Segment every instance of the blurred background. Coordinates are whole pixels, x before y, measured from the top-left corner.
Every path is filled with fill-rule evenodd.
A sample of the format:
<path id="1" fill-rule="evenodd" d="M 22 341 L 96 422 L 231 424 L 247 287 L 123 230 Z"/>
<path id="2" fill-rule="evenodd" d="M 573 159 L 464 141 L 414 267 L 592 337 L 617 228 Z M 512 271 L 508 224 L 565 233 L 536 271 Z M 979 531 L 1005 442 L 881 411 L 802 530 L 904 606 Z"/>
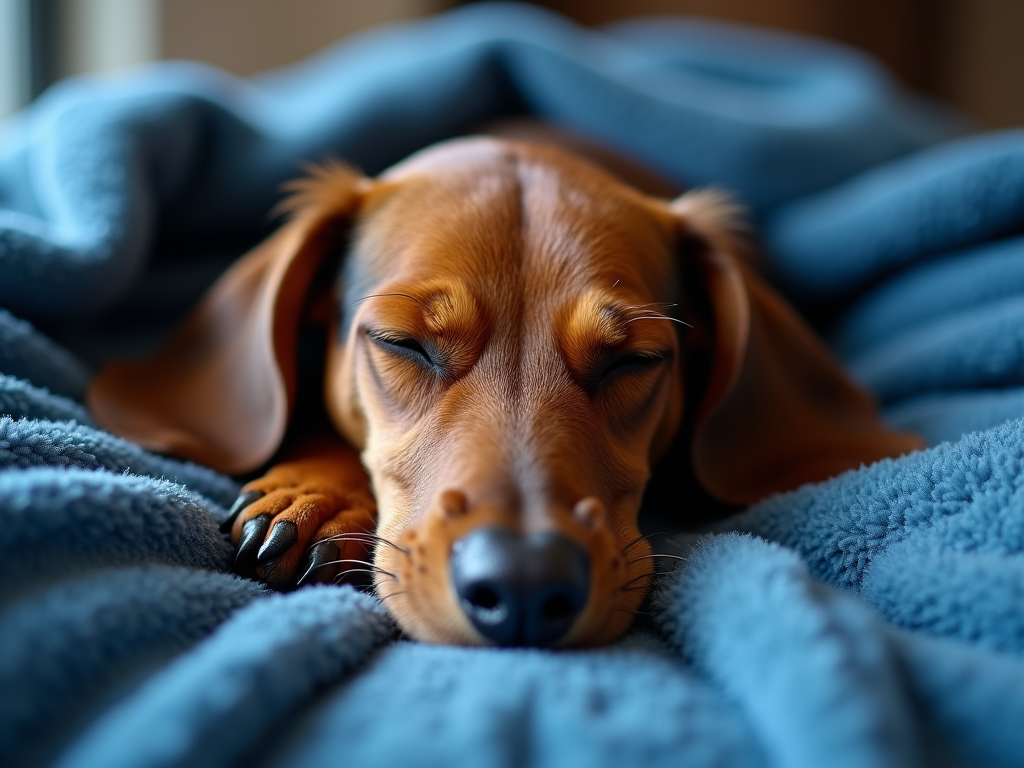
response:
<path id="1" fill-rule="evenodd" d="M 451 0 L 137 0 L 0 0 L 0 120 L 23 106 L 59 78 L 84 73 L 107 72 L 161 59 L 192 59 L 206 62 L 243 76 L 291 63 L 353 34 L 378 25 L 426 16 L 460 4 Z M 550 0 L 540 4 L 591 26 L 632 16 L 658 14 L 688 14 L 825 37 L 859 47 L 880 59 L 907 86 L 956 106 L 983 127 L 1024 125 L 1024 0 L 629 0 Z"/>

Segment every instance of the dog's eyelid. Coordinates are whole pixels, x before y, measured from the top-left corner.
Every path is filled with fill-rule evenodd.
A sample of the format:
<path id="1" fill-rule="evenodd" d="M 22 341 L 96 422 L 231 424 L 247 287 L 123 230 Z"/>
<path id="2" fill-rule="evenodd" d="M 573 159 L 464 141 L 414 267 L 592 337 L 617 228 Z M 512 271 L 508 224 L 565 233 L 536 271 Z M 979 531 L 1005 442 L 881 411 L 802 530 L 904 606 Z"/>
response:
<path id="1" fill-rule="evenodd" d="M 633 349 L 619 352 L 609 352 L 604 362 L 594 373 L 592 377 L 592 387 L 596 389 L 602 385 L 611 382 L 620 375 L 627 375 L 631 373 L 642 373 L 660 366 L 674 357 L 674 352 L 670 349 Z"/>
<path id="2" fill-rule="evenodd" d="M 671 350 L 652 350 L 638 349 L 636 350 L 630 350 L 619 353 L 611 357 L 609 364 L 605 366 L 606 370 L 616 367 L 630 365 L 653 365 L 661 363 L 671 358 L 673 354 Z"/>
<path id="3" fill-rule="evenodd" d="M 430 345 L 410 335 L 391 331 L 371 329 L 366 328 L 364 332 L 368 339 L 378 346 L 386 351 L 412 360 L 433 370 L 437 370 L 440 367 L 429 349 Z"/>
<path id="4" fill-rule="evenodd" d="M 371 340 L 395 345 L 412 344 L 421 344 L 417 338 L 412 334 L 396 331 L 365 328 L 364 331 Z"/>

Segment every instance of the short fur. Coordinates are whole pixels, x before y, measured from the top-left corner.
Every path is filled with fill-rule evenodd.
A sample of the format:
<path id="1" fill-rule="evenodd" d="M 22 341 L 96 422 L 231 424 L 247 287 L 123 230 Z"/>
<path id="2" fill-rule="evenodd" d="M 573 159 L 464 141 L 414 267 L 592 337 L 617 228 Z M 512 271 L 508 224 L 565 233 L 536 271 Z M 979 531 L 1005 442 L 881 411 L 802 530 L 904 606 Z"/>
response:
<path id="1" fill-rule="evenodd" d="M 654 462 L 676 440 L 686 440 L 695 477 L 711 496 L 738 505 L 921 446 L 917 438 L 884 429 L 868 396 L 851 382 L 793 311 L 744 263 L 737 208 L 718 192 L 691 192 L 671 201 L 643 194 L 587 161 L 549 146 L 479 136 L 427 148 L 371 182 L 343 165 L 329 165 L 294 185 L 288 224 L 228 272 L 169 344 L 151 360 L 107 367 L 90 389 L 89 404 L 100 423 L 152 449 L 174 453 L 235 473 L 256 469 L 277 454 L 277 465 L 244 489 L 265 494 L 240 512 L 231 531 L 237 543 L 248 520 L 270 514 L 269 537 L 283 519 L 296 523 L 296 542 L 255 572 L 273 586 L 292 586 L 307 548 L 333 535 L 340 544 L 339 561 L 359 561 L 372 549 L 376 587 L 399 624 L 412 637 L 430 642 L 486 643 L 463 615 L 449 581 L 448 561 L 454 541 L 482 524 L 522 531 L 556 530 L 586 549 L 592 566 L 588 602 L 561 645 L 608 643 L 628 627 L 652 574 L 649 545 L 638 538 L 637 514 Z M 325 258 L 348 250 L 329 328 L 324 395 L 334 436 L 305 437 L 281 447 L 296 395 L 295 350 L 299 321 Z M 710 345 L 710 369 L 697 398 L 686 393 L 687 357 L 701 343 Z M 709 312 L 678 303 L 687 292 L 699 292 Z M 330 580 L 345 564 L 322 566 L 319 577 Z M 694 427 L 681 431 L 686 410 Z"/>

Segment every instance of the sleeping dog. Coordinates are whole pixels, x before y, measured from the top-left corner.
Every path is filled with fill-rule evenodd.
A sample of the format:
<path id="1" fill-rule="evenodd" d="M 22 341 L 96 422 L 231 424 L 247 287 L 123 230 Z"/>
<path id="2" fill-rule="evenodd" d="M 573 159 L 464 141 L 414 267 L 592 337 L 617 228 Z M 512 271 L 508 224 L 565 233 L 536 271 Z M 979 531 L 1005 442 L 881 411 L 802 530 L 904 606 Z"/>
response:
<path id="1" fill-rule="evenodd" d="M 683 445 L 686 467 L 710 496 L 737 505 L 921 446 L 915 437 L 884 429 L 868 396 L 853 384 L 796 315 L 745 264 L 736 210 L 721 194 L 697 190 L 669 200 L 645 194 L 587 160 L 548 145 L 476 136 L 429 147 L 371 181 L 342 164 L 328 164 L 292 186 L 287 224 L 228 271 L 173 337 L 148 361 L 107 366 L 91 387 L 89 405 L 102 425 L 151 449 L 189 458 L 228 473 L 245 473 L 275 461 L 262 477 L 246 485 L 227 525 L 238 548 L 236 569 L 281 589 L 365 569 L 400 627 L 414 639 L 442 643 L 554 646 L 589 646 L 613 640 L 629 626 L 653 573 L 651 545 L 638 533 L 638 510 L 654 464 L 672 445 Z M 301 323 L 320 322 L 327 327 L 323 418 L 296 424 L 296 352 Z M 687 499 L 678 499 L 679 521 L 686 522 Z"/>

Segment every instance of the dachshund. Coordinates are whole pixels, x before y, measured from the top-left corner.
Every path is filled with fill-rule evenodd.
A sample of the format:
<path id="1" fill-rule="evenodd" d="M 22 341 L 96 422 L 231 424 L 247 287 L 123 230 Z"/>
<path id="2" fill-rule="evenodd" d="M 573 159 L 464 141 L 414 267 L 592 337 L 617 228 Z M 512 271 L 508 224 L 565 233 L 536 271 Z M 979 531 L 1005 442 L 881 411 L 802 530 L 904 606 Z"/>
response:
<path id="1" fill-rule="evenodd" d="M 151 359 L 108 365 L 92 383 L 87 401 L 99 424 L 152 450 L 177 455 L 234 475 L 273 465 L 245 487 L 226 524 L 237 549 L 236 571 L 284 589 L 365 569 L 400 629 L 417 641 L 470 645 L 578 647 L 609 643 L 628 628 L 651 582 L 655 554 L 637 526 L 641 500 L 657 459 L 681 444 L 681 465 L 711 497 L 737 506 L 922 446 L 917 437 L 884 428 L 869 396 L 852 382 L 796 313 L 760 279 L 748 262 L 739 209 L 719 192 L 696 190 L 671 198 L 639 190 L 612 167 L 550 144 L 476 135 L 433 145 L 371 180 L 339 162 L 323 165 L 292 185 L 286 224 L 227 271 L 165 345 Z M 321 394 L 302 395 L 297 370 L 300 330 L 318 323 L 327 330 Z M 306 401 L 325 404 L 322 416 L 298 421 Z M 679 523 L 687 521 L 687 498 L 677 498 Z"/>

